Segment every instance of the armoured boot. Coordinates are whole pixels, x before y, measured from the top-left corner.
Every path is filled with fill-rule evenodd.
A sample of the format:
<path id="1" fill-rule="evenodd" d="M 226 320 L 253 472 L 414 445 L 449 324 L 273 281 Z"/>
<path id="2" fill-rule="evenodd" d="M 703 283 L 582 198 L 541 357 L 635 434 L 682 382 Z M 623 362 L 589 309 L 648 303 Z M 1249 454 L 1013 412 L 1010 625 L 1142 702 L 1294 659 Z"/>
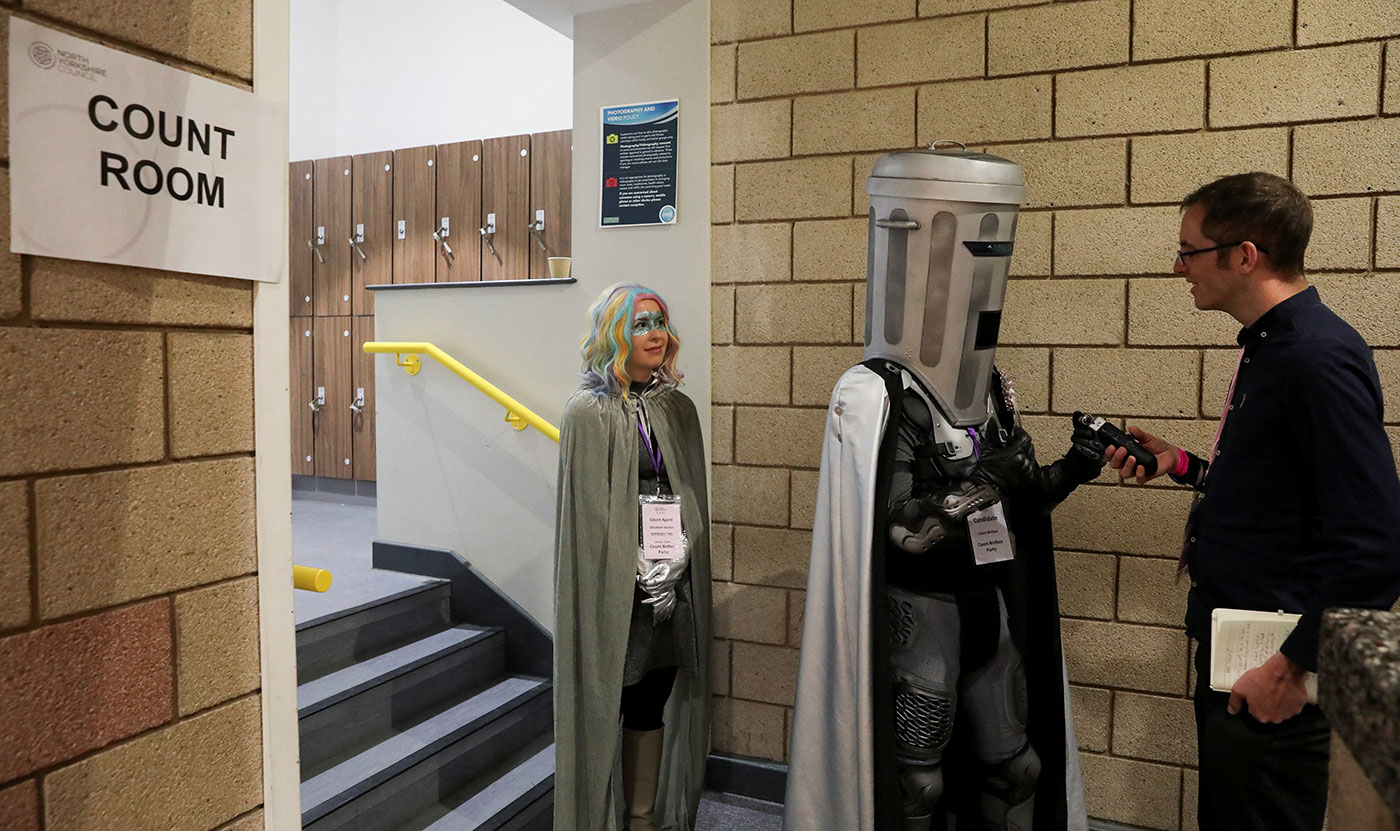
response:
<path id="1" fill-rule="evenodd" d="M 627 807 L 627 831 L 654 831 L 654 814 L 662 752 L 664 728 L 650 731 L 635 731 L 624 728 L 622 750 L 622 771 L 624 796 Z"/>

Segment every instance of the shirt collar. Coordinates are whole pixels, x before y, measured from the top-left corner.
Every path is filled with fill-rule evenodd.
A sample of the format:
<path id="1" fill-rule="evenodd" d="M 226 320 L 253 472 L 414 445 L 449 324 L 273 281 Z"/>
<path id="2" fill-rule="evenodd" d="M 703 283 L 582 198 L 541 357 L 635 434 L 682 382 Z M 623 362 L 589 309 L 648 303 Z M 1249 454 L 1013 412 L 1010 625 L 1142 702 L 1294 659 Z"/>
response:
<path id="1" fill-rule="evenodd" d="M 1262 342 L 1276 333 L 1293 329 L 1295 318 L 1305 310 L 1320 305 L 1320 298 L 1314 285 L 1276 304 L 1251 325 L 1241 329 L 1237 337 L 1237 341 L 1242 347 Z"/>

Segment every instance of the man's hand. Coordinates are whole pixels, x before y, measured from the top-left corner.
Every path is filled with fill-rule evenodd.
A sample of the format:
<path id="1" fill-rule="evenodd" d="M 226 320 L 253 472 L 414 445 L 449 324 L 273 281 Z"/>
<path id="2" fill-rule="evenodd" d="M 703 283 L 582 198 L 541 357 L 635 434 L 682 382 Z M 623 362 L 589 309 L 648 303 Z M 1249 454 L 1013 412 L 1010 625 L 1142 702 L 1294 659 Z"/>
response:
<path id="1" fill-rule="evenodd" d="M 1251 716 L 1260 722 L 1276 724 L 1298 715 L 1307 703 L 1306 673 L 1281 653 L 1276 653 L 1261 666 L 1247 671 L 1234 684 L 1229 697 L 1228 712 L 1233 715 L 1238 714 L 1243 706 L 1247 705 Z"/>
<path id="2" fill-rule="evenodd" d="M 1135 459 L 1130 456 L 1127 449 L 1109 445 L 1105 450 L 1104 458 L 1112 468 L 1119 471 L 1120 478 L 1124 480 L 1136 477 L 1137 483 L 1142 484 L 1164 475 L 1174 469 L 1178 463 L 1178 449 L 1168 443 L 1164 440 L 1135 426 L 1129 426 L 1128 431 L 1145 449 L 1157 458 L 1157 471 L 1150 475 L 1141 470 Z"/>

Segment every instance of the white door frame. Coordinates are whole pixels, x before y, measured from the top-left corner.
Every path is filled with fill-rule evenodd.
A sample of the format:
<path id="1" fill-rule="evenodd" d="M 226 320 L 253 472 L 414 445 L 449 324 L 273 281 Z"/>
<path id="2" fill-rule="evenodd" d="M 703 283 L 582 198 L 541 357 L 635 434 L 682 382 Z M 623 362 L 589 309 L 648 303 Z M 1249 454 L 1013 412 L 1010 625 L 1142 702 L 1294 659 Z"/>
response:
<path id="1" fill-rule="evenodd" d="M 255 283 L 253 303 L 254 335 L 255 475 L 261 663 L 263 767 L 265 828 L 286 831 L 301 827 L 294 615 L 293 611 L 290 444 L 288 235 L 280 234 L 282 271 L 278 283 Z M 289 95 L 289 29 L 290 0 L 253 0 L 254 92 L 285 110 Z M 285 229 L 288 202 L 285 120 L 281 161 L 282 183 L 280 204 L 269 208 L 281 211 Z"/>

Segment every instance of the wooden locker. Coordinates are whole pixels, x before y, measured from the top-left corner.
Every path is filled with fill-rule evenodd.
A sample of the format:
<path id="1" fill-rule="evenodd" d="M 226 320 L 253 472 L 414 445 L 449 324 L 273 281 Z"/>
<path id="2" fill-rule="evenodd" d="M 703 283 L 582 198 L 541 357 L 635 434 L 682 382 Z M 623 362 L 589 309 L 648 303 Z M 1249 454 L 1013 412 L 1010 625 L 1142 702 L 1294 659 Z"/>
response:
<path id="1" fill-rule="evenodd" d="M 449 232 L 444 241 L 447 245 L 438 244 L 436 254 L 436 282 L 476 281 L 481 279 L 480 253 L 483 247 L 480 241 L 482 184 L 481 141 L 466 141 L 437 146 L 436 181 L 436 217 L 439 232 L 445 223 Z M 452 255 L 446 254 L 449 247 Z"/>
<path id="2" fill-rule="evenodd" d="M 375 312 L 373 292 L 367 291 L 364 286 L 392 283 L 394 221 L 393 216 L 393 153 L 387 151 L 355 155 L 351 164 L 353 192 L 348 243 L 351 238 L 357 241 L 349 246 L 352 271 L 352 310 L 354 315 L 371 315 Z"/>
<path id="3" fill-rule="evenodd" d="M 545 278 L 549 277 L 547 257 L 571 257 L 571 208 L 572 130 L 564 130 L 531 135 L 530 196 L 529 217 L 533 220 L 535 229 L 529 245 L 530 259 L 529 274 L 531 278 Z"/>
<path id="4" fill-rule="evenodd" d="M 310 403 L 315 397 L 313 378 L 313 317 L 293 317 L 290 322 L 290 398 L 292 473 L 298 475 L 315 475 L 314 456 L 314 414 Z"/>
<path id="5" fill-rule="evenodd" d="M 315 160 L 313 179 L 315 190 L 313 207 L 315 242 L 320 256 L 313 261 L 314 302 L 315 316 L 350 315 L 352 308 L 351 298 L 352 280 L 350 257 L 352 253 L 346 238 L 351 227 L 352 169 L 351 156 Z"/>
<path id="6" fill-rule="evenodd" d="M 528 134 L 483 140 L 482 204 L 483 224 L 489 223 L 491 214 L 495 214 L 495 232 L 492 238 L 493 252 L 484 238 L 481 245 L 482 280 L 508 280 L 528 278 L 530 273 L 529 236 L 528 229 L 533 220 L 529 207 L 529 156 L 530 138 Z"/>
<path id="7" fill-rule="evenodd" d="M 351 404 L 353 400 L 351 381 L 352 358 L 351 351 L 353 336 L 351 316 L 315 318 L 313 328 L 314 370 L 313 382 L 317 392 L 324 388 L 325 403 L 315 416 L 315 475 L 319 477 L 348 479 L 352 477 Z"/>
<path id="8" fill-rule="evenodd" d="M 291 316 L 309 316 L 314 313 L 313 298 L 314 293 L 313 268 L 312 264 L 315 257 L 313 250 L 315 231 L 313 221 L 313 162 L 308 160 L 290 163 L 289 180 L 289 287 Z"/>
<path id="9" fill-rule="evenodd" d="M 360 411 L 351 413 L 353 475 L 356 480 L 375 481 L 376 475 L 374 369 L 375 365 L 375 355 L 365 353 L 362 347 L 364 343 L 374 340 L 374 317 L 357 317 L 353 319 L 352 358 L 352 395 Z"/>
<path id="10" fill-rule="evenodd" d="M 436 146 L 424 146 L 393 151 L 394 158 L 393 205 L 394 222 L 393 235 L 393 282 L 398 283 L 435 283 L 435 261 L 437 244 L 431 236 L 437 227 L 435 187 L 436 179 Z M 398 229 L 399 223 L 403 224 L 402 238 Z"/>

